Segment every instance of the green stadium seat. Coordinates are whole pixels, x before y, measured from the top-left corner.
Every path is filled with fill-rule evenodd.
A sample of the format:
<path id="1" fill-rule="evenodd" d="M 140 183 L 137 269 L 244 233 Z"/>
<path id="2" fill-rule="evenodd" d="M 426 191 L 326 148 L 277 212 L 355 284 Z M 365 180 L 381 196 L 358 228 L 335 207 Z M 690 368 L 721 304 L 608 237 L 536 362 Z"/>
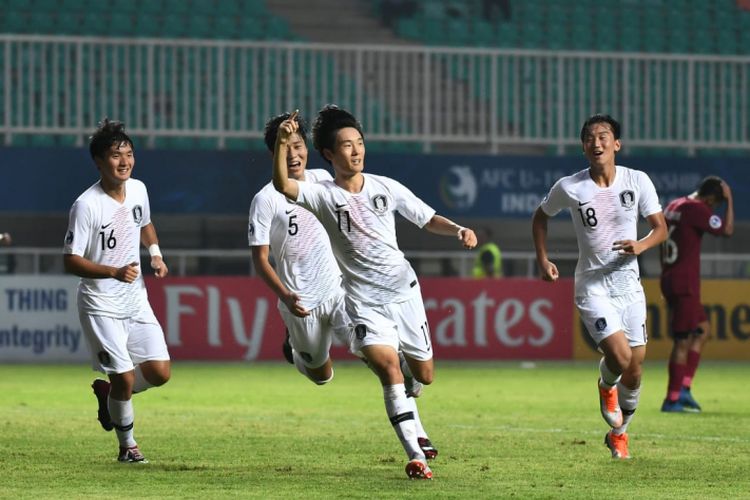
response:
<path id="1" fill-rule="evenodd" d="M 252 16 L 253 11 L 258 9 L 258 3 L 251 0 L 244 2 L 241 0 L 216 0 L 215 14 L 221 16 L 239 17 L 245 12 Z"/>
<path id="2" fill-rule="evenodd" d="M 164 37 L 171 38 L 181 38 L 189 35 L 189 30 L 187 20 L 187 16 L 183 14 L 174 12 L 167 15 L 162 18 L 162 33 Z"/>
<path id="3" fill-rule="evenodd" d="M 165 11 L 165 0 L 129 0 L 134 3 L 137 3 L 138 7 L 137 12 L 138 18 L 145 17 L 150 17 L 156 15 L 162 15 Z"/>
<path id="4" fill-rule="evenodd" d="M 33 10 L 33 7 L 29 0 L 6 0 L 6 8 L 10 11 L 20 11 L 29 12 Z"/>
<path id="5" fill-rule="evenodd" d="M 194 10 L 192 7 L 192 2 L 185 0 L 164 0 L 163 8 L 165 17 L 169 17 L 175 15 L 179 16 L 190 15 Z"/>
<path id="6" fill-rule="evenodd" d="M 162 20 L 160 16 L 144 15 L 139 15 L 135 17 L 134 32 L 134 36 L 139 37 L 162 37 Z"/>
<path id="7" fill-rule="evenodd" d="M 217 3 L 213 0 L 192 0 L 190 6 L 191 4 L 191 12 L 195 15 L 197 15 L 201 17 L 219 15 L 221 14 L 217 6 Z"/>
<path id="8" fill-rule="evenodd" d="M 190 38 L 210 38 L 213 33 L 213 29 L 211 25 L 210 19 L 204 16 L 190 16 L 187 21 L 187 33 Z"/>
<path id="9" fill-rule="evenodd" d="M 221 15 L 214 18 L 213 29 L 213 34 L 214 38 L 225 39 L 233 39 L 238 38 L 241 32 L 236 17 L 226 16 Z"/>
<path id="10" fill-rule="evenodd" d="M 28 18 L 29 14 L 24 11 L 9 10 L 11 11 L 5 12 L 0 17 L 0 29 L 2 33 L 7 33 L 20 34 L 28 32 Z"/>

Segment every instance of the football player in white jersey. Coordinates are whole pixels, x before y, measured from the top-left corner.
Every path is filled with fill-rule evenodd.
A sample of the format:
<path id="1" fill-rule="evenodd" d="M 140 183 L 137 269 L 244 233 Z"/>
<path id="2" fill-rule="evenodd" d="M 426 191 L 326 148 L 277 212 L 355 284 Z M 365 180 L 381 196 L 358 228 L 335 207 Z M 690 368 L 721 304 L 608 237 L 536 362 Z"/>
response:
<path id="1" fill-rule="evenodd" d="M 328 236 L 318 220 L 310 212 L 285 198 L 270 182 L 253 197 L 249 214 L 248 236 L 254 266 L 257 272 L 279 299 L 278 306 L 289 336 L 293 363 L 301 373 L 318 385 L 323 385 L 333 379 L 333 370 L 329 352 L 334 336 L 348 346 L 349 319 L 345 311 L 341 272 L 333 256 Z M 290 177 L 301 182 L 315 182 L 332 179 L 331 175 L 324 169 L 307 170 L 307 129 L 304 121 L 297 117 L 298 130 L 287 143 L 287 170 Z M 279 124 L 291 117 L 290 112 L 269 119 L 265 127 L 265 142 L 270 151 L 274 151 Z M 271 263 L 270 256 L 275 263 L 275 270 Z"/>
<path id="2" fill-rule="evenodd" d="M 69 223 L 64 245 L 64 264 L 66 271 L 81 277 L 77 300 L 80 319 L 92 357 L 93 369 L 107 374 L 109 382 L 98 378 L 92 385 L 99 404 L 98 418 L 104 430 L 111 431 L 114 427 L 120 446 L 118 460 L 122 462 L 146 462 L 133 436 L 134 414 L 131 395 L 166 383 L 170 377 L 170 359 L 162 330 L 150 306 L 140 267 L 140 244 L 148 248 L 155 276 L 161 278 L 167 275 L 168 269 L 162 258 L 155 229 L 150 219 L 150 206 L 145 184 L 131 177 L 135 161 L 132 141 L 125 132 L 123 123 L 104 119 L 90 140 L 89 149 L 101 178 L 77 198 L 70 211 Z"/>
<path id="3" fill-rule="evenodd" d="M 577 237 L 579 256 L 575 274 L 575 302 L 586 329 L 604 356 L 599 363 L 600 375 L 598 386 L 601 414 L 612 429 L 605 435 L 605 443 L 615 459 L 629 459 L 627 428 L 638 405 L 642 367 L 647 343 L 645 298 L 640 279 L 637 256 L 664 241 L 667 234 L 666 224 L 653 183 L 646 173 L 617 165 L 614 157 L 620 149 L 620 124 L 610 116 L 597 114 L 586 120 L 581 131 L 583 151 L 589 163 L 589 168 L 558 180 L 536 210 L 531 224 L 538 264 L 544 280 L 555 281 L 560 276 L 557 267 L 548 258 L 546 239 L 548 219 L 566 208 L 570 210 Z M 651 226 L 650 232 L 639 240 L 637 233 L 638 216 L 643 216 Z"/>
<path id="4" fill-rule="evenodd" d="M 409 478 L 430 479 L 432 474 L 420 445 L 413 410 L 406 393 L 399 355 L 401 350 L 411 373 L 420 383 L 429 384 L 433 381 L 432 345 L 426 315 L 416 274 L 397 245 L 394 216 L 396 211 L 415 224 L 437 234 L 455 236 L 468 249 L 477 245 L 474 232 L 440 216 L 399 182 L 386 177 L 363 173 L 365 149 L 362 127 L 352 114 L 333 105 L 328 105 L 319 112 L 313 129 L 315 146 L 321 155 L 335 170 L 335 180 L 316 183 L 301 183 L 289 178 L 287 171 L 287 144 L 298 128 L 295 120 L 285 120 L 280 126 L 274 154 L 273 184 L 277 190 L 315 214 L 328 232 L 335 256 L 343 272 L 347 311 L 354 327 L 350 350 L 365 357 L 370 367 L 378 376 L 382 384 L 387 414 L 408 456 L 406 471 Z"/>
<path id="5" fill-rule="evenodd" d="M 332 251 L 328 235 L 318 219 L 306 209 L 289 200 L 269 183 L 256 194 L 251 204 L 248 231 L 249 243 L 252 249 L 254 267 L 279 299 L 279 309 L 288 331 L 292 362 L 301 373 L 318 385 L 325 384 L 333 378 L 332 360 L 328 357 L 333 335 L 346 345 L 350 345 L 351 323 L 345 310 L 342 275 Z M 328 171 L 321 169 L 307 170 L 307 128 L 304 120 L 296 116 L 297 129 L 287 142 L 287 171 L 289 177 L 302 182 L 318 182 L 333 179 Z M 421 393 L 421 383 L 405 376 L 420 446 L 428 459 L 436 458 L 437 453 L 421 423 L 416 403 L 413 399 Z M 290 112 L 271 118 L 265 125 L 264 140 L 271 153 L 275 150 L 278 128 L 282 122 L 291 118 Z M 276 264 L 276 269 L 270 264 L 271 255 Z M 403 369 L 410 373 L 404 360 Z"/>

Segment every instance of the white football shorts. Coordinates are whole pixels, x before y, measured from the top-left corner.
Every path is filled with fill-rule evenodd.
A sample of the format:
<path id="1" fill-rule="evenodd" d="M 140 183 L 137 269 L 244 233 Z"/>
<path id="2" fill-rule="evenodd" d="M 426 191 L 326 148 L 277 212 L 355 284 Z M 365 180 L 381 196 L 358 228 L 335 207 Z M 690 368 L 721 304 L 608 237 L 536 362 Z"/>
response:
<path id="1" fill-rule="evenodd" d="M 625 295 L 612 297 L 602 296 L 576 297 L 575 302 L 581 318 L 589 334 L 598 346 L 604 339 L 618 331 L 623 331 L 631 347 L 647 345 L 646 318 L 646 305 L 644 291 L 638 291 Z"/>
<path id="2" fill-rule="evenodd" d="M 90 349 L 93 369 L 107 374 L 119 374 L 131 371 L 137 365 L 147 361 L 166 361 L 170 359 L 163 331 L 151 308 L 147 307 L 134 318 L 121 319 L 88 314 L 79 312 L 80 321 Z"/>
<path id="3" fill-rule="evenodd" d="M 353 303 L 353 301 L 347 301 L 347 308 L 351 322 L 353 326 L 351 347 L 350 351 L 361 358 L 361 348 L 370 345 L 389 345 L 396 350 L 400 350 L 407 356 L 416 360 L 425 361 L 432 359 L 433 355 L 430 332 L 421 294 L 418 289 L 412 298 L 404 302 L 387 304 L 377 306 Z"/>
<path id="4" fill-rule="evenodd" d="M 290 343 L 295 351 L 300 355 L 305 366 L 309 368 L 319 368 L 328 360 L 330 348 L 335 337 L 339 344 L 349 346 L 350 341 L 349 336 L 351 324 L 345 309 L 344 292 L 342 291 L 310 311 L 309 315 L 303 318 L 294 315 L 283 304 L 279 310 L 290 335 Z"/>

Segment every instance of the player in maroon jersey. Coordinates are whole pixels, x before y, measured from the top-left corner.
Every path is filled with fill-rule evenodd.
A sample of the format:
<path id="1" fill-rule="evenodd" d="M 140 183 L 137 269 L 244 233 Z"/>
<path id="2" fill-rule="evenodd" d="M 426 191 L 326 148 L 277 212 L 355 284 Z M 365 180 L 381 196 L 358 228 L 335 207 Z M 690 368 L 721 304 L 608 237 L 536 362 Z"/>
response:
<path id="1" fill-rule="evenodd" d="M 690 389 L 700 359 L 702 347 L 710 335 L 710 326 L 700 299 L 700 253 L 702 235 L 707 232 L 716 236 L 732 236 L 734 229 L 734 212 L 731 188 L 720 177 L 710 176 L 704 179 L 696 192 L 672 201 L 664 210 L 668 226 L 668 237 L 661 247 L 662 266 L 661 289 L 669 308 L 671 330 L 674 342 L 669 363 L 667 396 L 661 408 L 663 412 L 701 412 L 700 405 L 693 399 Z M 723 219 L 713 211 L 726 201 L 726 212 Z"/>

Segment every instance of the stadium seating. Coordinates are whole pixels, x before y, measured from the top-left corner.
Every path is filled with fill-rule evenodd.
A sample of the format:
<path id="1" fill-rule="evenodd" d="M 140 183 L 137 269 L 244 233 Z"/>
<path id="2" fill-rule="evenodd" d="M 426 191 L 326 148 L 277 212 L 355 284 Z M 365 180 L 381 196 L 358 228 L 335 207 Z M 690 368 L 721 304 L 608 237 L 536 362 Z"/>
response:
<path id="1" fill-rule="evenodd" d="M 749 54 L 750 12 L 739 9 L 734 0 L 623 0 L 616 2 L 604 2 L 597 0 L 508 0 L 510 16 L 506 17 L 497 9 L 491 18 L 485 16 L 484 6 L 494 2 L 482 0 L 431 0 L 426 2 L 413 1 L 413 14 L 401 17 L 394 24 L 397 33 L 404 38 L 419 41 L 428 45 L 477 45 L 504 48 L 561 49 L 602 51 L 657 52 L 707 54 Z M 382 0 L 371 0 L 376 12 L 390 7 L 389 2 Z"/>
<path id="2" fill-rule="evenodd" d="M 0 33 L 75 35 L 83 36 L 98 35 L 137 37 L 249 39 L 265 40 L 270 39 L 295 39 L 286 23 L 272 14 L 262 0 L 130 0 L 117 5 L 117 9 L 102 9 L 100 3 L 95 0 L 0 0 Z"/>
<path id="3" fill-rule="evenodd" d="M 399 36 L 429 45 L 481 46 L 534 49 L 731 54 L 750 53 L 750 12 L 739 9 L 734 0 L 625 0 L 606 2 L 599 0 L 508 0 L 509 15 L 496 8 L 489 18 L 485 13 L 485 0 L 412 0 L 414 7 L 391 25 Z M 297 40 L 285 20 L 272 14 L 264 0 L 130 0 L 118 5 L 117 9 L 101 9 L 98 0 L 0 0 L 0 33 L 47 34 L 149 38 L 210 38 L 236 40 Z M 198 141 L 181 138 L 157 138 L 153 143 L 158 147 L 216 147 L 216 140 L 207 139 Z M 70 144 L 76 142 L 76 137 L 32 138 L 16 135 L 11 139 L 14 145 Z M 316 74 L 339 78 L 341 88 L 353 85 L 347 75 L 336 75 L 330 61 L 322 60 Z M 514 123 L 521 121 L 513 102 L 498 102 L 498 112 Z M 418 145 L 405 143 L 373 144 L 373 150 L 419 151 Z M 381 16 L 381 10 L 391 7 L 389 0 L 365 0 L 371 2 L 373 15 Z M 28 101 L 11 103 L 12 111 L 34 100 L 32 94 L 42 92 L 42 88 L 28 89 Z M 461 80 L 467 69 L 452 66 L 448 74 L 452 79 Z M 506 78 L 511 85 L 529 75 L 510 71 Z M 249 141 L 228 139 L 226 147 L 243 147 Z M 35 115 L 54 114 L 51 109 L 34 109 Z M 180 84 L 195 87 L 194 79 L 188 79 Z M 389 117 L 387 121 L 401 127 L 398 118 Z M 166 60 L 163 65 L 171 67 L 178 62 Z M 51 82 L 45 88 L 48 93 L 54 92 Z M 86 92 L 94 84 L 85 80 Z M 474 98 L 480 98 L 479 89 L 474 89 Z M 86 110 L 83 115 L 95 114 L 96 110 Z M 129 110 L 130 117 L 138 116 L 135 110 Z M 156 120 L 162 122 L 168 117 L 158 116 Z M 6 104 L 0 100 L 0 113 Z M 381 106 L 373 113 L 383 113 Z M 0 50 L 0 63 L 5 55 Z M 237 74 L 238 79 L 249 77 Z"/>

